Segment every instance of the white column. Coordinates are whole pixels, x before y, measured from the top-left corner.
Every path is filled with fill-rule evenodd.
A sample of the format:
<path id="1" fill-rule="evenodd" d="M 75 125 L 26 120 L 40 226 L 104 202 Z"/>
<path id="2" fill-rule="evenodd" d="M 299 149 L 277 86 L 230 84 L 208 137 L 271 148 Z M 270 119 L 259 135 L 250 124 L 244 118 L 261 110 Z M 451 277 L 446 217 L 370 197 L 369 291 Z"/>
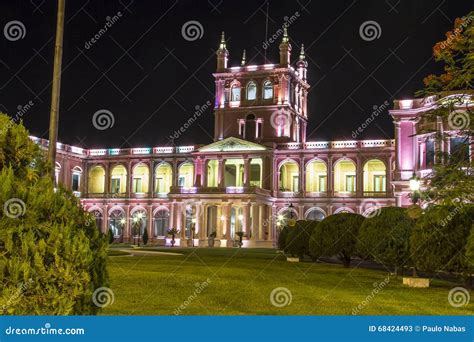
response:
<path id="1" fill-rule="evenodd" d="M 258 227 L 259 213 L 258 204 L 256 203 L 252 203 L 251 206 L 252 216 L 251 229 L 250 227 L 251 234 L 251 238 L 252 240 L 256 240 L 258 238 L 257 233 L 258 235 Z"/>

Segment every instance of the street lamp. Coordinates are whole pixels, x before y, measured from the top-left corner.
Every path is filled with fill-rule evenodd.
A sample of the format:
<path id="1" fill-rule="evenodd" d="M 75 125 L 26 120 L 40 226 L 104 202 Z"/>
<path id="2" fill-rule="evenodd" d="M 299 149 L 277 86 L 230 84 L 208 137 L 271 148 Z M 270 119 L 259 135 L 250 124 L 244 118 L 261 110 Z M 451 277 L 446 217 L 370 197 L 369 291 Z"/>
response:
<path id="1" fill-rule="evenodd" d="M 293 211 L 294 207 L 292 203 L 291 202 L 288 208 L 290 212 L 290 217 L 288 221 L 288 226 L 290 227 L 294 227 L 296 224 L 296 219 L 293 218 L 294 213 Z"/>
<path id="2" fill-rule="evenodd" d="M 412 193 L 411 194 L 412 203 L 414 204 L 418 204 L 417 203 L 420 198 L 420 180 L 416 175 L 414 172 L 413 175 L 410 179 L 409 182 L 409 186 Z"/>
<path id="3" fill-rule="evenodd" d="M 140 244 L 140 230 L 141 222 L 143 215 L 140 211 L 139 213 L 138 213 L 134 216 L 132 220 L 133 220 L 134 229 L 136 232 L 134 239 L 134 243 L 135 242 L 135 238 L 137 242 L 136 244 L 139 248 Z"/>
<path id="4" fill-rule="evenodd" d="M 192 225 L 191 226 L 191 233 L 192 247 L 194 247 L 194 238 L 196 222 L 196 218 L 194 216 L 191 221 Z"/>

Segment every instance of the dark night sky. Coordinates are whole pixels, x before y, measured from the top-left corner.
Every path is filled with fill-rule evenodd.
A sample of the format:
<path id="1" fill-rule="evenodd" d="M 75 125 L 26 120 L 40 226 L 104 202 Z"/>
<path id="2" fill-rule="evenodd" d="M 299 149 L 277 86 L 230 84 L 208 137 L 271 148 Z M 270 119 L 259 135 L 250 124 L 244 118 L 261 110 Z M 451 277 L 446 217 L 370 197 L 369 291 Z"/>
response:
<path id="1" fill-rule="evenodd" d="M 89 148 L 104 147 L 158 146 L 167 144 L 167 138 L 187 120 L 196 106 L 213 100 L 214 84 L 212 73 L 215 69 L 215 52 L 222 29 L 226 32 L 231 66 L 239 65 L 242 49 L 247 49 L 249 64 L 263 63 L 262 46 L 265 35 L 265 1 L 181 1 L 164 0 L 148 1 L 127 0 L 113 1 L 91 1 L 67 0 L 59 137 L 60 141 Z M 473 7 L 470 0 L 380 0 L 318 1 L 314 0 L 280 1 L 272 0 L 270 4 L 268 33 L 272 34 L 284 23 L 284 17 L 300 13 L 299 17 L 289 28 L 295 62 L 301 42 L 306 45 L 309 64 L 308 79 L 312 86 L 309 98 L 309 119 L 308 140 L 351 139 L 351 132 L 364 122 L 374 106 L 395 98 L 410 97 L 422 86 L 422 78 L 441 69 L 431 58 L 432 47 L 452 26 L 453 19 L 467 14 Z M 25 124 L 32 134 L 47 138 L 55 28 L 56 1 L 29 0 L 2 0 L 0 6 L 2 34 L 5 25 L 14 19 L 22 22 L 26 30 L 26 37 L 12 42 L 0 35 L 0 110 L 13 114 L 18 106 L 33 101 L 33 107 L 23 115 Z M 211 142 L 214 114 L 209 110 L 175 142 L 180 145 Z M 384 111 L 359 138 L 393 138 L 393 128 L 388 114 Z M 96 130 L 92 123 L 92 116 L 98 109 L 108 109 L 116 117 L 114 126 L 106 130 Z M 359 34 L 359 25 L 368 20 L 375 20 L 381 26 L 381 37 L 372 41 L 363 41 Z M 198 20 L 204 29 L 202 39 L 186 41 L 181 34 L 182 25 L 189 20 Z M 107 16 L 114 16 L 119 10 L 123 15 L 89 50 L 84 45 L 104 26 Z M 267 58 L 272 62 L 278 62 L 278 42 L 268 47 Z"/>

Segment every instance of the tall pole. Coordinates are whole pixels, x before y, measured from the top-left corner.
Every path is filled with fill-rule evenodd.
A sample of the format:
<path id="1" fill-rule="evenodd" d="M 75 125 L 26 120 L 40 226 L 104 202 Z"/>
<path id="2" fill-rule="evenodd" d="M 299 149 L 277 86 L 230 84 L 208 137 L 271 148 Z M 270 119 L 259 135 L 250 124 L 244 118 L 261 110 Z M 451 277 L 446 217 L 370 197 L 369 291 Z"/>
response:
<path id="1" fill-rule="evenodd" d="M 55 179 L 55 171 L 56 149 L 58 130 L 60 96 L 61 74 L 64 26 L 65 0 L 58 0 L 57 19 L 56 32 L 53 75 L 52 91 L 50 117 L 49 140 L 48 161 L 50 165 L 52 178 Z"/>

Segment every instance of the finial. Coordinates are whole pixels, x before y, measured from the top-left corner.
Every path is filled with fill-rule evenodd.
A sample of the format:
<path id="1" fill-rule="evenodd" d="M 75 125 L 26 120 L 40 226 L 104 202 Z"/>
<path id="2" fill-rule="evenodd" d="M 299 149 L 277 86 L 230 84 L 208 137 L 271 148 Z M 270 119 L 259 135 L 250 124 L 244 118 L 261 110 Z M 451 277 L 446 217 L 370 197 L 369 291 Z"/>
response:
<path id="1" fill-rule="evenodd" d="M 305 58 L 304 44 L 301 44 L 301 49 L 299 57 L 300 60 L 304 60 Z"/>
<path id="2" fill-rule="evenodd" d="M 222 31 L 221 38 L 220 46 L 219 47 L 220 49 L 224 49 L 226 48 L 225 35 L 224 31 Z"/>
<path id="3" fill-rule="evenodd" d="M 286 42 L 284 43 L 288 42 L 289 38 L 288 40 L 288 36 L 287 27 L 284 27 L 284 30 L 282 42 Z"/>
<path id="4" fill-rule="evenodd" d="M 244 48 L 243 52 L 241 64 L 241 66 L 245 66 L 246 62 L 246 51 Z"/>

